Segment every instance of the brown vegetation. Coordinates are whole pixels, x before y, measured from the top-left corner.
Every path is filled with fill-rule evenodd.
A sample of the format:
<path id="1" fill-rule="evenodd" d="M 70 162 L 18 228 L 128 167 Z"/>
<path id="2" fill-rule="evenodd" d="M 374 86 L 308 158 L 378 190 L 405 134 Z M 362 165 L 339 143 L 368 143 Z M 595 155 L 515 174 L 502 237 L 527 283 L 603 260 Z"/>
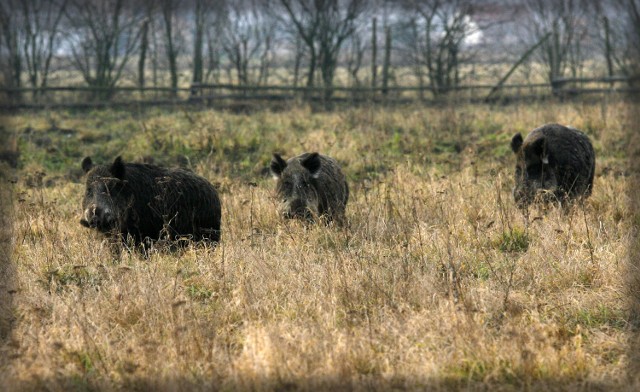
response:
<path id="1" fill-rule="evenodd" d="M 0 389 L 252 389 L 436 389 L 487 388 L 491 390 L 620 388 L 628 358 L 625 344 L 630 337 L 625 286 L 627 248 L 638 223 L 631 210 L 627 190 L 630 179 L 625 160 L 628 103 L 606 101 L 596 105 L 564 104 L 492 107 L 472 106 L 429 109 L 424 107 L 351 109 L 318 114 L 302 108 L 280 113 L 258 112 L 248 116 L 210 111 L 163 113 L 113 112 L 20 114 L 4 119 L 19 136 L 22 155 L 14 191 L 12 251 L 18 278 L 12 313 L 17 320 L 0 352 Z M 215 250 L 195 246 L 179 254 L 152 253 L 148 260 L 133 252 L 115 263 L 107 247 L 78 224 L 83 185 L 73 177 L 82 155 L 112 156 L 121 151 L 130 162 L 149 155 L 162 164 L 184 163 L 219 186 L 223 207 L 223 240 Z M 517 209 L 511 195 L 513 159 L 508 143 L 512 135 L 554 121 L 584 130 L 593 142 L 599 160 L 591 198 L 567 211 L 530 209 L 528 221 Z M 287 155 L 306 150 L 321 151 L 339 160 L 352 188 L 345 228 L 288 221 L 277 216 L 268 164 L 275 147 Z M 70 136 L 50 131 L 50 121 L 76 131 Z M 45 135 L 51 139 L 46 148 L 34 143 Z"/>

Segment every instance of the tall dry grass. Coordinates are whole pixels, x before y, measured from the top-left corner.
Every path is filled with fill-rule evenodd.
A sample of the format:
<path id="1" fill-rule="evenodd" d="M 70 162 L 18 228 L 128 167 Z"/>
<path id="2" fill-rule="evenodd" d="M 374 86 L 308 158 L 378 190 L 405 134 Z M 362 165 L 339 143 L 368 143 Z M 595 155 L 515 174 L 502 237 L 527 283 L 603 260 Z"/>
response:
<path id="1" fill-rule="evenodd" d="M 21 139 L 22 164 L 14 187 L 12 254 L 17 277 L 13 306 L 15 324 L 1 350 L 0 390 L 51 389 L 268 390 L 299 389 L 459 389 L 522 390 L 622 388 L 631 328 L 626 315 L 625 258 L 637 221 L 630 207 L 625 149 L 627 103 L 605 102 L 598 104 L 538 104 L 529 106 L 433 108 L 364 108 L 318 114 L 302 107 L 281 113 L 260 112 L 247 116 L 215 112 L 129 113 L 119 112 L 19 114 L 5 119 Z M 218 185 L 223 201 L 223 240 L 216 249 L 192 247 L 180 253 L 153 252 L 147 260 L 132 252 L 115 261 L 104 239 L 78 225 L 83 184 L 73 181 L 82 154 L 112 159 L 117 152 L 132 160 L 148 155 L 163 163 L 183 162 Z M 594 142 L 598 156 L 593 196 L 568 210 L 531 208 L 527 218 L 516 209 L 511 195 L 513 158 L 508 145 L 511 135 L 554 120 L 585 130 Z M 352 193 L 347 209 L 348 227 L 316 226 L 283 220 L 276 214 L 272 181 L 265 170 L 273 150 L 289 155 L 314 149 L 338 158 L 349 178 Z M 47 126 L 52 120 L 76 132 L 59 138 Z M 37 139 L 47 134 L 53 141 L 39 148 Z M 55 147 L 55 160 L 39 150 Z"/>

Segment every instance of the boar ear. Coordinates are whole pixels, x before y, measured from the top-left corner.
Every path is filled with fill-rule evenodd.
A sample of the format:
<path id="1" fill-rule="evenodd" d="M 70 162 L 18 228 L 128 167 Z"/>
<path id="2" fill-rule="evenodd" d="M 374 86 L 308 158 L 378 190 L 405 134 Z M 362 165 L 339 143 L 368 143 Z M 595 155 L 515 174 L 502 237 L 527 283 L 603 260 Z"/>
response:
<path id="1" fill-rule="evenodd" d="M 93 163 L 91 158 L 88 156 L 82 160 L 81 165 L 82 168 L 85 174 L 86 173 L 93 167 Z"/>
<path id="2" fill-rule="evenodd" d="M 517 132 L 513 137 L 511 141 L 511 149 L 512 149 L 514 153 L 518 153 L 523 143 L 523 139 L 521 134 Z"/>
<path id="3" fill-rule="evenodd" d="M 270 167 L 272 174 L 275 178 L 279 178 L 282 173 L 286 167 L 287 163 L 279 154 L 275 153 L 274 152 L 270 165 Z"/>
<path id="4" fill-rule="evenodd" d="M 319 155 L 316 151 L 305 158 L 301 163 L 301 165 L 307 169 L 312 175 L 313 177 L 317 177 L 318 173 L 319 175 L 319 170 L 321 166 L 321 163 Z"/>
<path id="5" fill-rule="evenodd" d="M 116 178 L 120 179 L 124 179 L 125 171 L 125 165 L 120 155 L 114 161 L 110 169 L 111 174 Z"/>

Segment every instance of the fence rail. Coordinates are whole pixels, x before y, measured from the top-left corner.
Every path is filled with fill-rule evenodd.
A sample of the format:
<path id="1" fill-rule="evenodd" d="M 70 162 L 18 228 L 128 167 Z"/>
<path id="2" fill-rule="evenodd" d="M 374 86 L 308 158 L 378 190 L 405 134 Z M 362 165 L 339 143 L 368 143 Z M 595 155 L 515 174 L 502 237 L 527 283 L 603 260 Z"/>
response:
<path id="1" fill-rule="evenodd" d="M 415 102 L 432 103 L 507 101 L 538 99 L 547 99 L 552 97 L 569 98 L 578 96 L 633 95 L 640 93 L 640 88 L 633 86 L 632 80 L 626 77 L 588 78 L 558 79 L 550 83 L 501 85 L 496 91 L 496 86 L 486 84 L 457 86 L 445 89 L 439 89 L 428 86 L 350 87 L 335 86 L 331 88 L 271 85 L 263 86 L 245 86 L 229 84 L 194 84 L 187 88 L 153 87 L 111 87 L 65 86 L 38 88 L 0 88 L 0 109 L 35 108 L 83 108 L 136 105 L 145 106 L 168 105 L 203 105 L 215 107 L 251 103 L 256 105 L 287 102 L 314 102 L 326 105 L 336 103 L 375 103 L 398 104 Z"/>

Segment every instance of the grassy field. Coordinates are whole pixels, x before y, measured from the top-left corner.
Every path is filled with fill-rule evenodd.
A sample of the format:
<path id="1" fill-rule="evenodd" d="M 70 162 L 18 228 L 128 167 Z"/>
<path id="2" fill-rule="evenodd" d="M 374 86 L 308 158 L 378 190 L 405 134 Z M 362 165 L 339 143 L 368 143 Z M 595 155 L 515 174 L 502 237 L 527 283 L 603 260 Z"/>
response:
<path id="1" fill-rule="evenodd" d="M 0 390 L 130 390 L 310 390 L 323 389 L 354 390 L 429 389 L 548 390 L 623 389 L 631 327 L 628 320 L 627 253 L 638 224 L 627 191 L 632 180 L 627 165 L 627 132 L 632 122 L 628 103 L 614 101 L 591 104 L 546 102 L 506 106 L 364 108 L 317 112 L 302 107 L 280 112 L 260 111 L 247 115 L 208 111 L 167 110 L 21 113 L 1 118 L 20 152 L 19 166 L 2 179 L 12 231 L 2 233 L 10 242 L 11 265 L 5 263 L 5 305 L 0 364 Z M 79 224 L 83 191 L 80 160 L 90 154 L 95 162 L 110 162 L 119 153 L 128 161 L 152 160 L 159 164 L 188 166 L 218 186 L 223 202 L 222 241 L 216 250 L 195 246 L 180 253 L 153 252 L 148 260 L 132 252 L 115 261 L 105 240 Z M 526 132 L 546 122 L 560 122 L 583 130 L 592 138 L 598 158 L 593 196 L 569 210 L 532 208 L 527 217 L 515 207 L 512 195 L 514 158 L 508 144 L 514 132 Z M 351 188 L 346 227 L 309 226 L 280 219 L 275 210 L 274 185 L 267 168 L 273 151 L 288 157 L 306 151 L 319 151 L 336 158 L 343 166 Z"/>

